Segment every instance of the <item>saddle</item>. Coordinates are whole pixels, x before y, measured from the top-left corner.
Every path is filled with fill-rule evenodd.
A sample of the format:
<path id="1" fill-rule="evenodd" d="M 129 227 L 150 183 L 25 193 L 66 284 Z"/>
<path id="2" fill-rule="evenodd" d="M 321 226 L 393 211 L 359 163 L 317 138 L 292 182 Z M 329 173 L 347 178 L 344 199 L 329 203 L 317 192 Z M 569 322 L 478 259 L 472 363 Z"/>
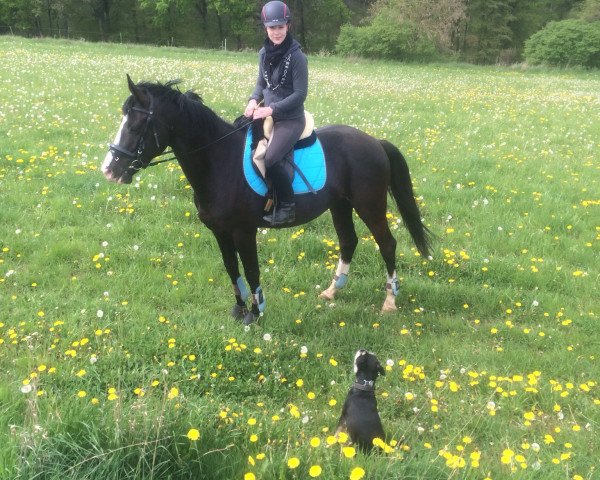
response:
<path id="1" fill-rule="evenodd" d="M 266 181 L 265 154 L 272 136 L 273 130 L 273 119 L 269 116 L 261 121 L 255 122 L 252 128 L 252 159 L 254 167 Z M 314 128 L 314 118 L 311 113 L 305 111 L 305 127 L 298 141 L 294 146 L 294 151 L 311 146 L 316 142 L 317 138 Z M 302 172 L 294 162 L 292 158 L 284 158 L 284 166 L 292 182 L 296 171 L 300 175 L 310 191 L 314 190 Z"/>
<path id="2" fill-rule="evenodd" d="M 284 167 L 290 177 L 295 195 L 310 193 L 314 194 L 324 187 L 327 177 L 327 172 L 323 148 L 314 128 L 314 121 L 311 117 L 307 118 L 306 127 L 301 139 L 295 144 L 293 158 L 282 159 Z M 245 179 L 253 191 L 262 197 L 272 198 L 272 189 L 269 181 L 265 177 L 264 153 L 271 137 L 272 127 L 272 119 L 254 120 L 251 127 L 246 132 L 242 162 L 242 167 Z M 241 128 L 249 122 L 243 115 L 234 121 L 234 126 Z M 253 162 L 253 157 L 257 157 L 258 165 Z M 263 144 L 259 148 L 259 143 L 264 140 Z"/>

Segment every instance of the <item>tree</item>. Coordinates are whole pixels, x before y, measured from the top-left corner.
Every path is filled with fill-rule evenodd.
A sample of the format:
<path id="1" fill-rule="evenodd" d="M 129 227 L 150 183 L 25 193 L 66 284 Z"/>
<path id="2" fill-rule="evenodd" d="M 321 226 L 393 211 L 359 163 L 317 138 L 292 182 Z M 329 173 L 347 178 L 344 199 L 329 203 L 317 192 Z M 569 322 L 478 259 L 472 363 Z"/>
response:
<path id="1" fill-rule="evenodd" d="M 469 0 L 467 7 L 467 20 L 462 34 L 463 42 L 460 49 L 461 55 L 465 60 L 477 63 L 492 63 L 500 61 L 504 52 L 517 49 L 513 37 L 512 25 L 516 20 L 514 10 L 517 0 Z"/>
<path id="2" fill-rule="evenodd" d="M 525 56 L 528 62 L 536 64 L 546 64 L 560 66 L 578 65 L 588 67 L 600 67 L 600 21 L 591 22 L 575 19 L 571 19 L 558 22 L 551 22 L 543 29 L 533 35 L 525 44 Z"/>
<path id="3" fill-rule="evenodd" d="M 583 20 L 588 22 L 599 21 L 600 19 L 600 0 L 585 0 L 582 4 L 574 9 L 574 13 L 576 17 Z"/>
<path id="4" fill-rule="evenodd" d="M 102 41 L 107 41 L 110 30 L 110 17 L 112 4 L 112 0 L 83 0 L 83 3 L 88 6 L 88 7 L 92 13 L 94 19 L 97 21 Z"/>
<path id="5" fill-rule="evenodd" d="M 433 41 L 437 49 L 442 52 L 451 52 L 458 42 L 460 27 L 466 20 L 466 0 L 377 0 L 371 11 L 373 16 L 384 16 L 391 20 L 399 25 L 404 22 L 408 22 L 414 25 Z"/>

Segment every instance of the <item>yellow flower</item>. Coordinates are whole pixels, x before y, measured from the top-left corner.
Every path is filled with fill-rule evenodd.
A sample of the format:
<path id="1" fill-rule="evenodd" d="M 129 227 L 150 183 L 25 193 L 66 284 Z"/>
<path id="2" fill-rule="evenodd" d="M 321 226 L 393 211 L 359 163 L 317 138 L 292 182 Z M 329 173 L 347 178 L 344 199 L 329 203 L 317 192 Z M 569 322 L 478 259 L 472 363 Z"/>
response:
<path id="1" fill-rule="evenodd" d="M 322 471 L 322 468 L 318 465 L 314 465 L 310 467 L 309 471 L 309 475 L 314 478 L 315 478 L 321 475 Z"/>
<path id="2" fill-rule="evenodd" d="M 200 436 L 200 432 L 196 429 L 195 428 L 191 428 L 186 435 L 188 439 L 192 441 L 196 441 L 198 440 Z"/>
<path id="3" fill-rule="evenodd" d="M 350 476 L 350 480 L 359 480 L 363 478 L 365 474 L 365 470 L 360 467 L 356 467 L 351 471 Z"/>
<path id="4" fill-rule="evenodd" d="M 356 451 L 354 447 L 346 446 L 347 447 L 343 447 L 342 450 L 343 453 L 346 458 L 351 458 L 355 456 L 356 455 Z"/>
<path id="5" fill-rule="evenodd" d="M 247 472 L 249 473 L 245 473 L 244 478 L 244 480 L 254 480 L 256 479 L 255 475 L 251 472 Z"/>
<path id="6" fill-rule="evenodd" d="M 533 412 L 529 411 L 530 412 L 525 412 L 524 415 L 523 415 L 526 420 L 531 421 L 535 419 L 535 414 Z"/>
<path id="7" fill-rule="evenodd" d="M 178 396 L 179 394 L 179 389 L 176 387 L 172 387 L 169 392 L 168 397 L 168 399 L 172 399 Z"/>
<path id="8" fill-rule="evenodd" d="M 311 447 L 315 448 L 317 447 L 321 444 L 321 440 L 317 437 L 313 437 L 310 439 L 310 443 Z"/>
<path id="9" fill-rule="evenodd" d="M 300 464 L 300 460 L 296 457 L 291 457 L 290 459 L 289 457 L 287 464 L 290 469 L 294 469 L 298 467 Z"/>

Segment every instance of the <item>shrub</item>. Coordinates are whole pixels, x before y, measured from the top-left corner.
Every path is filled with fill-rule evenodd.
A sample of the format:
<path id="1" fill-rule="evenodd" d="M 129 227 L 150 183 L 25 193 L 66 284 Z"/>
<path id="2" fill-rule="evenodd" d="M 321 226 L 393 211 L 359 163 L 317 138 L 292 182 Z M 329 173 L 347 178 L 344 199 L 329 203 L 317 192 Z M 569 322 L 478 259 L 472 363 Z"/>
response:
<path id="1" fill-rule="evenodd" d="M 343 55 L 357 55 L 369 58 L 377 58 L 408 61 L 421 61 L 431 59 L 437 53 L 433 42 L 422 34 L 414 25 L 408 22 L 397 24 L 377 16 L 370 25 L 356 27 L 348 25 L 342 27 L 336 46 L 336 51 Z"/>
<path id="2" fill-rule="evenodd" d="M 600 67 L 600 21 L 590 23 L 580 20 L 567 20 L 558 22 L 550 22 L 547 26 L 530 37 L 525 44 L 524 56 L 527 62 L 534 64 L 545 64 L 559 66 L 578 65 L 588 67 Z"/>

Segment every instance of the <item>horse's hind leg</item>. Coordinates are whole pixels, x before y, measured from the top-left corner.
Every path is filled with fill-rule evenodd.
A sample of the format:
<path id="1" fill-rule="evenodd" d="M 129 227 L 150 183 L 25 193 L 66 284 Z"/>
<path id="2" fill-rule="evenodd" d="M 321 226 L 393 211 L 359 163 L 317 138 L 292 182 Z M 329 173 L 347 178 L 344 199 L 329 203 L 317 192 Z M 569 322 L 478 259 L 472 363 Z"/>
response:
<path id="1" fill-rule="evenodd" d="M 354 252 L 358 243 L 358 239 L 356 234 L 352 217 L 353 207 L 347 200 L 341 200 L 330 208 L 333 222 L 335 228 L 338 236 L 340 248 L 340 256 L 337 268 L 336 273 L 329 287 L 320 294 L 319 297 L 327 300 L 333 300 L 337 291 L 346 285 L 348 278 L 350 264 L 352 260 Z"/>
<path id="2" fill-rule="evenodd" d="M 397 242 L 390 231 L 386 216 L 386 210 L 385 206 L 377 208 L 377 205 L 367 205 L 356 206 L 357 213 L 372 233 L 379 247 L 379 249 L 385 263 L 387 272 L 386 291 L 386 298 L 382 307 L 382 312 L 391 312 L 396 310 L 395 298 L 398 293 L 398 282 L 396 272 L 396 260 L 395 255 Z"/>
<path id="3" fill-rule="evenodd" d="M 214 234 L 220 249 L 226 270 L 232 282 L 236 303 L 232 309 L 231 316 L 241 321 L 248 312 L 246 305 L 246 301 L 249 296 L 249 292 L 240 274 L 239 269 L 237 255 L 234 243 L 233 238 L 230 234 L 219 232 L 214 232 Z"/>

